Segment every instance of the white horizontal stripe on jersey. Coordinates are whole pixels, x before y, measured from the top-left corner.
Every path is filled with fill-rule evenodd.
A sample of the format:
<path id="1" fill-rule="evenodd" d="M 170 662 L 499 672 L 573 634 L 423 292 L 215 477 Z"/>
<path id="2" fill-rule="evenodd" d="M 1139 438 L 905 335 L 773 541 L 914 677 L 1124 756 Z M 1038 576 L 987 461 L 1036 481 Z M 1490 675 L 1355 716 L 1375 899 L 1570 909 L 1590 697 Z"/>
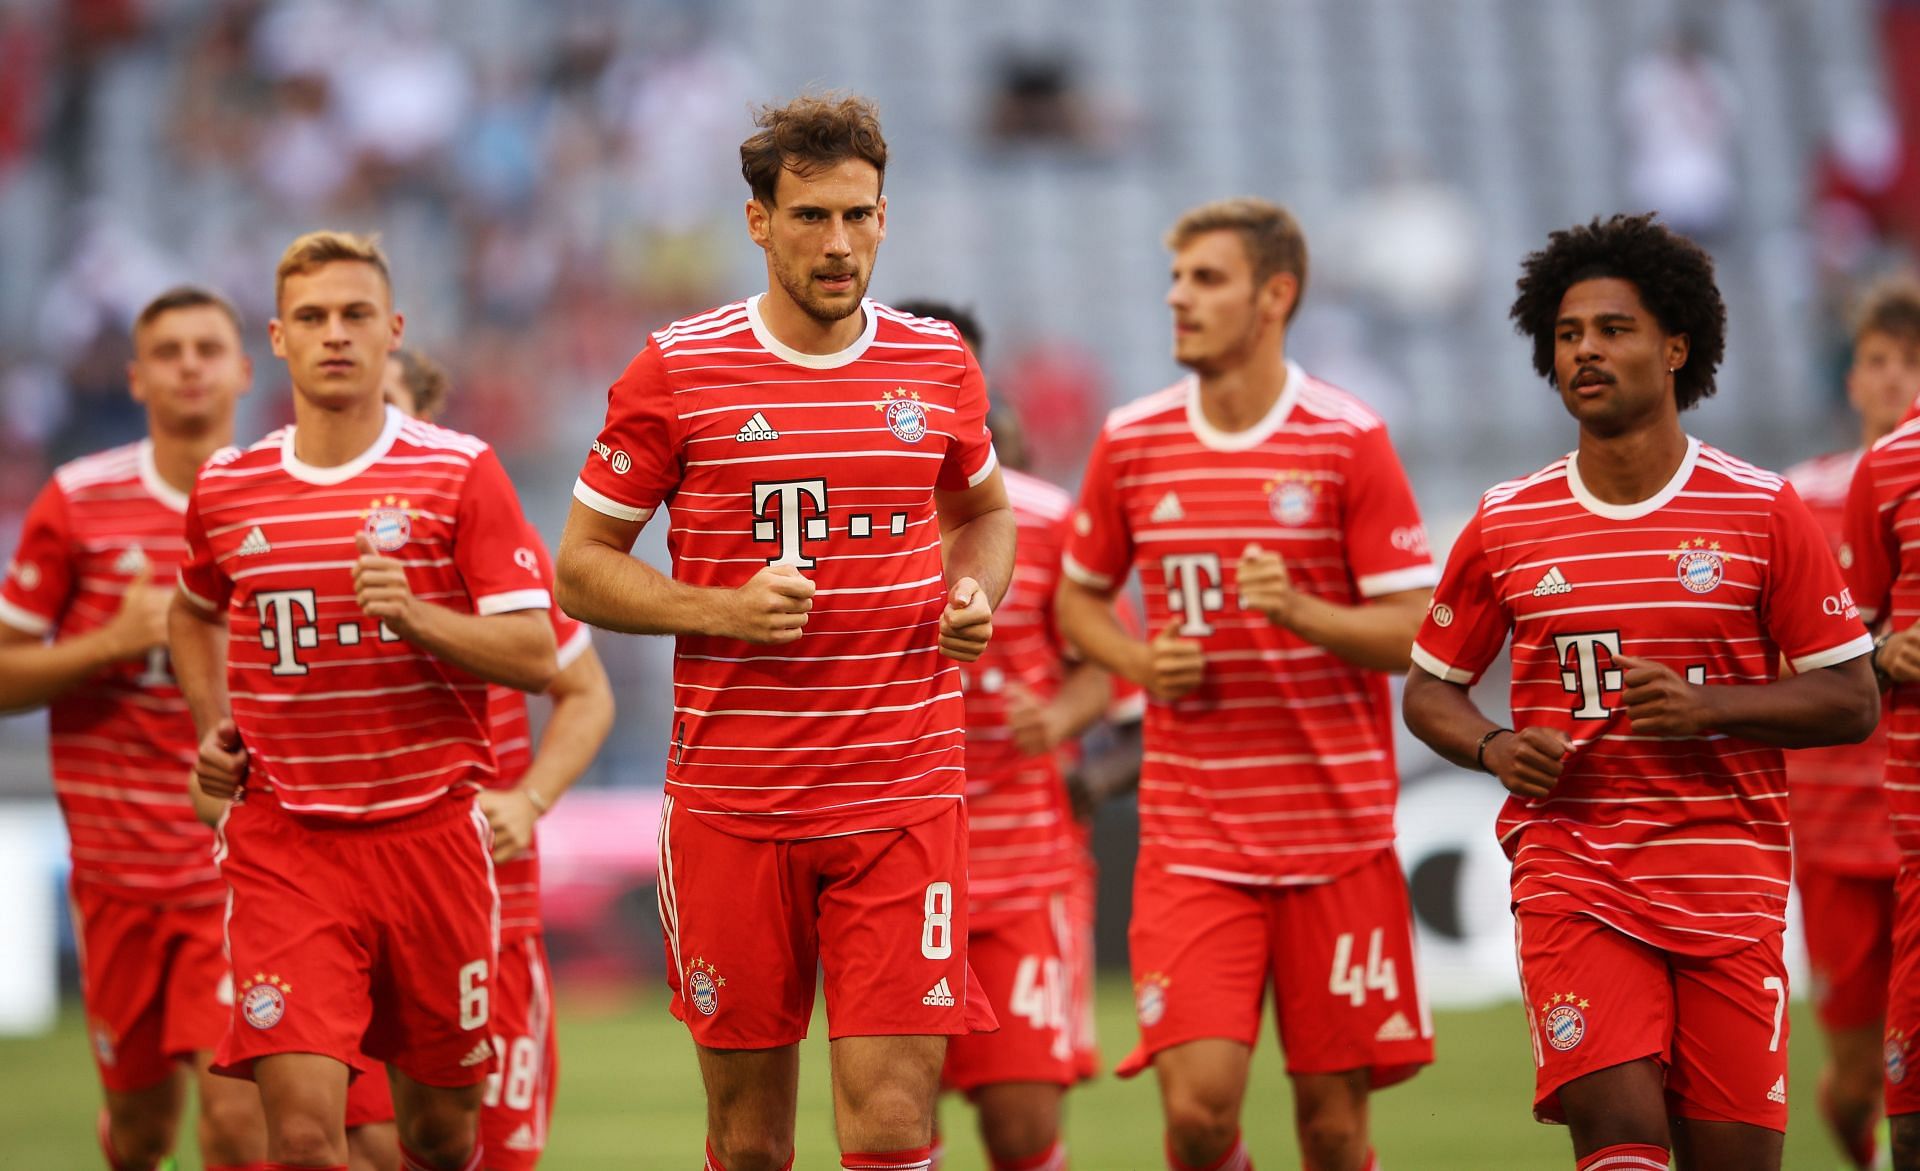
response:
<path id="1" fill-rule="evenodd" d="M 366 509 L 346 509 L 330 511 L 264 515 L 207 530 L 205 536 L 211 539 L 258 526 L 265 529 L 275 526 L 339 520 L 360 520 L 366 517 Z M 410 501 L 408 508 L 410 514 L 422 519 L 429 519 L 449 524 L 457 523 L 455 516 L 432 513 L 418 507 L 416 502 Z M 284 538 L 276 538 L 272 543 L 278 548 L 290 543 Z M 312 544 L 317 542 L 307 541 L 292 544 Z M 447 495 L 436 491 L 435 495 Z"/>
<path id="2" fill-rule="evenodd" d="M 787 692 L 808 693 L 834 691 L 860 691 L 935 682 L 947 671 L 942 670 L 933 675 L 911 678 L 899 678 L 891 676 L 862 683 L 841 685 L 807 684 L 784 684 L 741 682 L 731 682 L 721 685 L 710 685 L 681 681 L 676 683 L 677 688 L 718 693 L 725 692 Z"/>
<path id="3" fill-rule="evenodd" d="M 1753 794 L 1729 792 L 1721 793 L 1690 795 L 1644 794 L 1637 796 L 1607 797 L 1572 797 L 1555 793 L 1552 799 L 1555 804 L 1617 804 L 1690 803 L 1732 801 L 1737 802 L 1779 800 L 1787 799 L 1786 792 L 1773 792 Z M 1699 773 L 1647 773 L 1636 770 L 1633 775 L 1635 780 L 1697 780 Z"/>
<path id="4" fill-rule="evenodd" d="M 1693 918 L 1738 918 L 1771 912 L 1746 910 L 1713 912 L 1694 910 L 1661 902 L 1648 896 L 1640 879 L 1636 877 L 1623 885 L 1618 878 L 1606 879 L 1558 871 L 1528 869 L 1524 877 L 1530 880 L 1553 879 L 1600 887 L 1622 894 L 1630 894 L 1648 904 L 1681 913 Z M 1683 893 L 1691 896 L 1760 899 L 1785 905 L 1789 898 L 1785 891 L 1776 894 L 1755 892 L 1750 890 L 1708 891 L 1691 888 L 1683 892 L 1663 891 L 1657 893 Z M 1742 879 L 1742 875 L 1730 873 L 1718 877 L 1725 882 Z"/>
<path id="5" fill-rule="evenodd" d="M 1172 541 L 1235 540 L 1321 540 L 1338 536 L 1333 530 L 1283 529 L 1276 524 L 1229 528 L 1213 528 L 1209 529 L 1181 527 L 1183 522 L 1176 522 L 1163 528 L 1137 530 L 1132 535 L 1136 544 Z"/>
<path id="6" fill-rule="evenodd" d="M 1796 674 L 1836 665 L 1871 653 L 1874 644 L 1870 635 L 1863 634 L 1830 649 L 1805 655 L 1789 660 Z"/>
<path id="7" fill-rule="evenodd" d="M 55 777 L 55 792 L 76 796 L 93 797 L 127 801 L 132 803 L 177 808 L 182 801 L 181 786 L 184 776 L 176 770 L 172 775 L 174 784 L 171 789 L 164 791 L 150 791 L 126 787 L 122 785 L 95 785 Z"/>
<path id="8" fill-rule="evenodd" d="M 293 694 L 234 691 L 230 697 L 268 704 L 299 704 L 311 701 L 328 701 L 340 699 L 367 698 L 443 690 L 484 692 L 486 683 L 451 683 L 444 681 L 432 681 L 396 687 Z"/>
<path id="9" fill-rule="evenodd" d="M 1163 868 L 1167 873 L 1231 883 L 1238 885 L 1271 886 L 1303 886 L 1322 885 L 1333 881 L 1337 876 L 1330 875 L 1288 876 L 1276 876 L 1264 874 L 1255 874 L 1172 862 Z"/>
<path id="10" fill-rule="evenodd" d="M 649 520 L 654 511 L 654 507 L 638 508 L 623 504 L 604 495 L 585 483 L 583 479 L 576 479 L 573 491 L 575 499 L 598 512 L 622 520 L 644 524 Z"/>
<path id="11" fill-rule="evenodd" d="M 1207 809 L 1140 803 L 1139 814 L 1165 818 L 1200 818 L 1214 823 L 1253 826 L 1268 823 L 1375 817 L 1392 817 L 1395 808 L 1392 804 L 1352 808 L 1329 805 L 1303 810 L 1242 814 L 1229 814 Z M 1327 793 L 1328 789 L 1324 786 L 1320 792 Z"/>
<path id="12" fill-rule="evenodd" d="M 788 399 L 763 402 L 740 402 L 697 410 L 680 412 L 678 417 L 684 420 L 710 415 L 738 412 L 812 411 L 818 409 L 876 407 L 880 405 L 874 397 L 853 400 L 829 401 Z M 876 412 L 873 427 L 832 429 L 815 431 L 791 430 L 785 426 L 774 426 L 783 436 L 803 434 L 850 434 L 876 430 L 883 425 L 880 414 Z M 957 414 L 955 406 L 925 400 L 917 400 L 927 411 Z M 689 386 L 676 389 L 676 393 L 731 389 L 737 384 L 724 383 L 711 386 Z M 818 384 L 802 379 L 755 383 L 757 389 L 772 385 L 813 386 Z M 905 384 L 940 389 L 944 384 L 930 381 L 907 379 Z M 858 380 L 899 387 L 902 381 L 893 379 Z M 734 433 L 727 432 L 717 438 L 734 439 Z"/>
<path id="13" fill-rule="evenodd" d="M 1416 642 L 1411 649 L 1411 661 L 1429 674 L 1451 683 L 1466 685 L 1472 684 L 1477 677 L 1477 672 L 1455 667 L 1434 655 Z"/>
<path id="14" fill-rule="evenodd" d="M 1383 762 L 1388 758 L 1384 751 L 1376 750 L 1349 754 L 1325 755 L 1316 753 L 1224 757 L 1208 757 L 1159 752 L 1147 752 L 1144 758 L 1145 762 L 1168 764 L 1178 767 L 1204 771 L 1259 767 L 1319 764 L 1330 767 L 1352 764 Z"/>
<path id="15" fill-rule="evenodd" d="M 810 816 L 829 813 L 839 810 L 860 808 L 879 804 L 927 801 L 946 801 L 959 802 L 964 799 L 958 794 L 927 794 L 884 797 L 797 809 L 767 810 L 758 811 L 703 809 L 687 806 L 687 812 L 709 816 L 746 817 L 779 817 Z M 821 837 L 851 836 L 858 833 L 876 832 L 895 827 L 875 826 L 841 834 L 815 835 Z M 700 786 L 682 783 L 681 787 L 690 790 L 689 796 L 696 794 Z"/>
<path id="16" fill-rule="evenodd" d="M 1093 590 L 1104 592 L 1113 590 L 1115 582 L 1113 578 L 1090 569 L 1079 562 L 1069 553 L 1062 556 L 1062 570 L 1065 575 L 1081 585 Z"/>
<path id="17" fill-rule="evenodd" d="M 1738 612 L 1752 612 L 1753 606 L 1747 605 L 1684 601 L 1658 602 L 1637 600 L 1631 603 L 1631 609 L 1638 611 L 1656 609 L 1696 609 Z M 1530 622 L 1550 617 L 1594 613 L 1617 613 L 1622 609 L 1618 603 L 1610 605 L 1599 605 L 1561 608 L 1530 613 L 1521 618 L 1521 622 Z"/>
<path id="18" fill-rule="evenodd" d="M 273 782 L 279 792 L 307 793 L 338 792 L 359 789 L 375 789 L 449 773 L 477 771 L 478 762 L 470 759 L 451 763 L 432 769 L 413 773 L 330 784 L 305 784 L 297 785 L 276 778 Z M 276 762 L 273 758 L 261 757 L 268 765 Z"/>
<path id="19" fill-rule="evenodd" d="M 1439 580 L 1439 569 L 1430 563 L 1400 570 L 1363 576 L 1357 579 L 1356 588 L 1362 597 L 1374 598 L 1393 593 L 1422 589 L 1429 589 L 1437 585 Z"/>
<path id="20" fill-rule="evenodd" d="M 760 452 L 754 455 L 727 459 L 687 460 L 685 467 L 710 466 L 724 466 L 740 464 L 766 464 L 799 460 L 826 462 L 874 457 L 944 460 L 947 455 L 940 451 L 880 450 L 857 450 L 833 452 L 772 450 Z M 768 445 L 752 445 L 760 448 Z"/>
<path id="21" fill-rule="evenodd" d="M 21 632 L 36 637 L 43 637 L 51 631 L 53 624 L 51 620 L 27 610 L 0 597 L 0 621 Z"/>
<path id="22" fill-rule="evenodd" d="M 943 737 L 963 738 L 964 728 L 956 727 L 931 730 L 914 739 L 873 742 L 836 743 L 831 745 L 790 745 L 770 746 L 750 745 L 700 744 L 697 750 L 703 754 L 715 752 L 764 753 L 812 752 L 825 751 L 840 752 L 861 749 L 890 749 L 922 744 L 928 740 Z M 701 767 L 724 767 L 710 762 L 703 762 Z M 758 763 L 741 767 L 767 767 Z M 894 758 L 883 758 L 882 763 Z"/>
<path id="23" fill-rule="evenodd" d="M 1579 903 L 1581 913 L 1588 914 L 1628 936 L 1648 942 L 1645 938 L 1624 928 L 1620 924 L 1597 913 L 1598 910 L 1609 910 L 1631 915 L 1631 909 L 1591 901 L 1578 895 L 1549 890 L 1537 894 L 1514 897 L 1513 902 L 1517 904 L 1547 899 L 1572 899 Z M 1660 925 L 1662 930 L 1694 935 L 1754 942 L 1759 937 L 1667 923 Z M 1784 918 L 1757 912 L 1749 917 L 1784 923 Z"/>
<path id="24" fill-rule="evenodd" d="M 885 585 L 869 587 L 852 587 L 816 590 L 814 597 L 845 596 L 895 592 L 923 588 L 931 584 L 943 584 L 943 578 L 940 574 L 927 577 Z"/>
<path id="25" fill-rule="evenodd" d="M 1346 855 L 1365 850 L 1380 849 L 1394 844 L 1392 836 L 1370 841 L 1354 842 L 1344 840 L 1317 845 L 1283 846 L 1258 845 L 1238 842 L 1229 844 L 1213 839 L 1198 839 L 1175 837 L 1162 833 L 1143 833 L 1140 837 L 1141 844 L 1204 854 L 1235 854 L 1274 858 L 1319 855 Z"/>
<path id="26" fill-rule="evenodd" d="M 501 592 L 473 599 L 476 614 L 480 616 L 491 616 L 513 612 L 521 612 L 531 610 L 547 610 L 552 608 L 551 594 L 543 588 Z"/>
<path id="27" fill-rule="evenodd" d="M 861 716 L 881 713 L 918 711 L 935 706 L 945 701 L 961 698 L 958 690 L 942 692 L 917 703 L 856 709 L 809 711 L 796 711 L 776 709 L 721 709 L 705 710 L 676 704 L 673 709 L 676 714 L 704 716 L 781 716 L 791 718 L 822 718 L 848 716 Z"/>
<path id="28" fill-rule="evenodd" d="M 456 744 L 480 747 L 488 743 L 484 738 L 464 737 L 447 737 L 441 739 L 416 743 L 407 743 L 373 753 L 296 756 L 276 755 L 271 758 L 275 763 L 288 764 L 311 764 L 388 759 L 416 752 L 429 750 Z M 390 731 L 384 728 L 378 730 L 384 735 Z M 467 767 L 471 762 L 462 762 L 460 767 Z"/>
<path id="29" fill-rule="evenodd" d="M 284 808 L 299 812 L 343 813 L 373 813 L 422 805 L 442 799 L 455 788 L 463 786 L 449 786 L 424 795 L 390 801 L 359 804 L 341 804 L 294 802 L 287 799 L 285 786 L 275 784 L 275 792 L 281 795 L 281 804 Z"/>

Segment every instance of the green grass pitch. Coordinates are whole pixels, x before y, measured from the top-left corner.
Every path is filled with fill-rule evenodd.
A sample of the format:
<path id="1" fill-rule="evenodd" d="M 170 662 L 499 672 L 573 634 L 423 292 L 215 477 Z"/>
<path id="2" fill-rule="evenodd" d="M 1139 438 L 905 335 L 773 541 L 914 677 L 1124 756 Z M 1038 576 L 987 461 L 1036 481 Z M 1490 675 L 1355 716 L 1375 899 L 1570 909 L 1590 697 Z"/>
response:
<path id="1" fill-rule="evenodd" d="M 562 1078 L 551 1144 L 542 1168 L 554 1171 L 696 1171 L 701 1161 L 704 1107 L 691 1047 L 683 1028 L 665 1013 L 662 993 L 650 988 L 632 1002 L 615 1006 L 560 998 Z M 1532 1123 L 1528 1113 L 1531 1058 L 1520 1009 L 1515 1005 L 1485 1011 L 1436 1013 L 1439 1062 L 1416 1079 L 1374 1098 L 1373 1127 L 1385 1171 L 1529 1171 L 1571 1167 L 1565 1131 Z M 35 1039 L 0 1039 L 0 1167 L 8 1171 L 92 1171 L 101 1166 L 91 1136 L 98 1098 L 79 1017 L 68 1012 L 55 1034 Z M 1150 1078 L 1128 1083 L 1106 1076 L 1069 1096 L 1068 1138 L 1075 1171 L 1159 1171 L 1161 1163 L 1157 1097 Z M 1257 1056 L 1245 1113 L 1245 1134 L 1261 1171 L 1297 1169 L 1283 1067 L 1269 1031 Z M 1829 1171 L 1841 1162 L 1828 1147 L 1812 1102 L 1820 1044 L 1810 1015 L 1797 1005 L 1793 1020 L 1792 1124 L 1785 1163 L 1788 1171 Z M 835 1168 L 822 1020 L 803 1054 L 797 1169 Z M 1108 977 L 1100 992 L 1100 1028 L 1110 1065 L 1134 1039 L 1129 992 L 1123 979 Z M 964 1103 L 947 1099 L 941 1112 L 949 1148 L 947 1171 L 979 1171 L 984 1165 Z M 199 1158 L 183 1150 L 180 1171 L 200 1171 Z"/>

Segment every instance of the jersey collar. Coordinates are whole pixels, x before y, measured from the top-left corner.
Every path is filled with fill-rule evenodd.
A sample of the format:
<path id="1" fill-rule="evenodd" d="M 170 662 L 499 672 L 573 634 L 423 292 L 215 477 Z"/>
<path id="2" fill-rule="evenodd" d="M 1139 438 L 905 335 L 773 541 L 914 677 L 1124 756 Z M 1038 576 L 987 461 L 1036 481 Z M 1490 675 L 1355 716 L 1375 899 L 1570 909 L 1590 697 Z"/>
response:
<path id="1" fill-rule="evenodd" d="M 309 484 L 327 486 L 340 484 L 359 475 L 389 451 L 407 417 L 391 405 L 387 405 L 384 427 L 372 445 L 358 456 L 344 464 L 328 467 L 317 467 L 300 460 L 295 455 L 296 426 L 287 426 L 282 443 L 281 462 L 283 470 L 293 478 Z"/>
<path id="2" fill-rule="evenodd" d="M 877 329 L 877 317 L 872 301 L 863 298 L 860 307 L 865 316 L 865 328 L 857 340 L 845 349 L 831 354 L 817 355 L 800 352 L 779 341 L 764 323 L 759 307 L 764 294 L 755 294 L 746 301 L 748 321 L 755 339 L 773 355 L 789 363 L 812 369 L 831 369 L 843 367 L 861 358 L 872 342 Z"/>
<path id="3" fill-rule="evenodd" d="M 166 481 L 158 469 L 151 438 L 140 441 L 138 453 L 138 471 L 141 484 L 150 495 L 174 512 L 185 514 L 189 502 L 188 494 L 181 492 Z"/>
<path id="4" fill-rule="evenodd" d="M 1647 516 L 1665 506 L 1676 497 L 1691 477 L 1698 459 L 1700 440 L 1689 435 L 1686 454 L 1672 478 L 1655 494 L 1641 501 L 1622 505 L 1610 504 L 1595 497 L 1581 479 L 1577 464 L 1577 451 L 1569 454 L 1566 467 L 1568 487 L 1575 500 L 1590 513 L 1608 520 L 1632 520 Z"/>
<path id="5" fill-rule="evenodd" d="M 1264 416 L 1250 427 L 1239 431 L 1222 431 L 1207 420 L 1201 405 L 1199 382 L 1196 375 L 1188 375 L 1186 412 L 1189 425 L 1203 445 L 1216 451 L 1235 452 L 1247 450 L 1259 446 L 1284 424 L 1298 400 L 1301 387 L 1306 377 L 1300 366 L 1290 359 L 1286 361 L 1286 381 L 1280 394 Z"/>

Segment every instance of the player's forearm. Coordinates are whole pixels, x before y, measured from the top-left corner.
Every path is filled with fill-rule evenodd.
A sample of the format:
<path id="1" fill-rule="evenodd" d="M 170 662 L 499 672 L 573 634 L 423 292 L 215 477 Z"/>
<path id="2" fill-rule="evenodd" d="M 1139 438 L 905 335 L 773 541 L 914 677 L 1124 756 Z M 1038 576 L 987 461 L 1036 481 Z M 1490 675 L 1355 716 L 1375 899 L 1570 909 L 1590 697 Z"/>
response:
<path id="1" fill-rule="evenodd" d="M 400 634 L 412 645 L 479 678 L 529 692 L 544 692 L 558 673 L 551 622 L 545 610 L 529 610 L 491 615 L 464 614 L 446 607 L 416 600 Z"/>
<path id="2" fill-rule="evenodd" d="M 723 634 L 722 614 L 731 591 L 676 582 L 646 562 L 598 541 L 573 539 L 571 531 L 562 538 L 556 562 L 556 599 L 568 615 L 599 628 L 623 633 L 647 635 Z"/>
<path id="3" fill-rule="evenodd" d="M 1098 722 L 1108 709 L 1112 698 L 1112 677 L 1105 668 L 1091 662 L 1081 662 L 1069 670 L 1049 705 L 1049 721 L 1053 726 L 1057 742 L 1063 742 L 1077 738 Z"/>
<path id="4" fill-rule="evenodd" d="M 1123 724 L 1112 725 L 1103 742 L 1090 752 L 1077 771 L 1096 804 L 1138 788 L 1142 763 L 1143 745 L 1142 725 L 1140 721 L 1130 721 Z"/>
<path id="5" fill-rule="evenodd" d="M 545 810 L 555 804 L 589 768 L 612 728 L 615 715 L 615 702 L 604 668 L 596 653 L 589 649 L 557 675 L 547 694 L 552 703 L 551 712 L 531 764 L 518 783 L 519 788 L 534 793 L 536 807 Z"/>
<path id="6" fill-rule="evenodd" d="M 1016 520 L 1010 507 L 1003 506 L 987 510 L 948 530 L 944 537 L 945 580 L 948 587 L 963 578 L 972 578 L 985 591 L 990 607 L 997 607 L 1010 584 L 1016 544 Z"/>
<path id="7" fill-rule="evenodd" d="M 191 805 L 197 819 L 209 827 L 216 826 L 228 806 L 227 800 L 209 795 L 203 789 L 196 774 L 190 772 L 188 779 L 188 791 Z"/>
<path id="8" fill-rule="evenodd" d="M 1129 633 L 1115 615 L 1111 599 L 1069 579 L 1062 581 L 1055 598 L 1056 622 L 1062 635 L 1088 660 L 1112 673 L 1144 686 L 1148 673 L 1148 653 L 1146 644 Z"/>
<path id="9" fill-rule="evenodd" d="M 43 706 L 78 686 L 115 659 L 102 629 L 50 643 L 30 641 L 0 643 L 0 711 L 15 711 Z"/>
<path id="10" fill-rule="evenodd" d="M 1293 632 L 1350 663 L 1366 669 L 1392 673 L 1406 673 L 1410 664 L 1411 649 L 1423 619 L 1431 591 L 1421 590 L 1351 607 L 1309 595 L 1299 595 L 1286 624 Z"/>
<path id="11" fill-rule="evenodd" d="M 1850 661 L 1757 686 L 1708 686 L 1701 689 L 1712 729 L 1725 734 L 1785 748 L 1803 748 L 1858 742 L 1870 736 L 1879 719 L 1879 691 L 1865 655 Z"/>
<path id="12" fill-rule="evenodd" d="M 211 615 L 199 610 L 181 596 L 176 595 L 169 614 L 169 646 L 173 674 L 188 704 L 198 735 L 203 736 L 232 713 L 226 673 L 229 632 L 224 615 Z"/>
<path id="13" fill-rule="evenodd" d="M 1403 718 L 1409 730 L 1437 754 L 1459 767 L 1477 770 L 1481 767 L 1477 755 L 1481 739 L 1489 731 L 1501 726 L 1488 719 L 1475 705 L 1466 687 L 1434 676 L 1417 665 L 1408 670 L 1403 699 Z"/>

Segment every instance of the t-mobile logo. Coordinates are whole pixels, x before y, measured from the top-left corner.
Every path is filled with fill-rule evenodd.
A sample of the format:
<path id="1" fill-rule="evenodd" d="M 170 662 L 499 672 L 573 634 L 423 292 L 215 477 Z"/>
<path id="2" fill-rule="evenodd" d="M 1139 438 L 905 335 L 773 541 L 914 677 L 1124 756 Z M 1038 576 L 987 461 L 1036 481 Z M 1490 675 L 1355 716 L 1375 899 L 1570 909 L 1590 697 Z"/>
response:
<path id="1" fill-rule="evenodd" d="M 756 519 L 753 526 L 753 539 L 757 542 L 775 542 L 779 547 L 777 554 L 767 559 L 769 564 L 787 564 L 803 569 L 813 568 L 816 561 L 805 553 L 804 543 L 824 541 L 828 537 L 827 486 L 823 478 L 800 480 L 755 482 L 753 489 L 753 508 Z"/>
<path id="2" fill-rule="evenodd" d="M 1196 638 L 1210 635 L 1214 630 L 1207 616 L 1224 608 L 1221 561 L 1216 553 L 1167 554 L 1162 560 L 1163 573 L 1167 588 L 1169 609 L 1182 617 L 1178 633 L 1183 637 Z"/>
<path id="3" fill-rule="evenodd" d="M 264 592 L 254 595 L 261 625 L 260 641 L 263 648 L 277 653 L 271 672 L 276 676 L 303 675 L 310 669 L 296 657 L 296 648 L 311 649 L 317 646 L 319 634 L 314 624 L 316 596 L 312 589 Z M 294 611 L 297 606 L 303 616 L 297 619 Z"/>

